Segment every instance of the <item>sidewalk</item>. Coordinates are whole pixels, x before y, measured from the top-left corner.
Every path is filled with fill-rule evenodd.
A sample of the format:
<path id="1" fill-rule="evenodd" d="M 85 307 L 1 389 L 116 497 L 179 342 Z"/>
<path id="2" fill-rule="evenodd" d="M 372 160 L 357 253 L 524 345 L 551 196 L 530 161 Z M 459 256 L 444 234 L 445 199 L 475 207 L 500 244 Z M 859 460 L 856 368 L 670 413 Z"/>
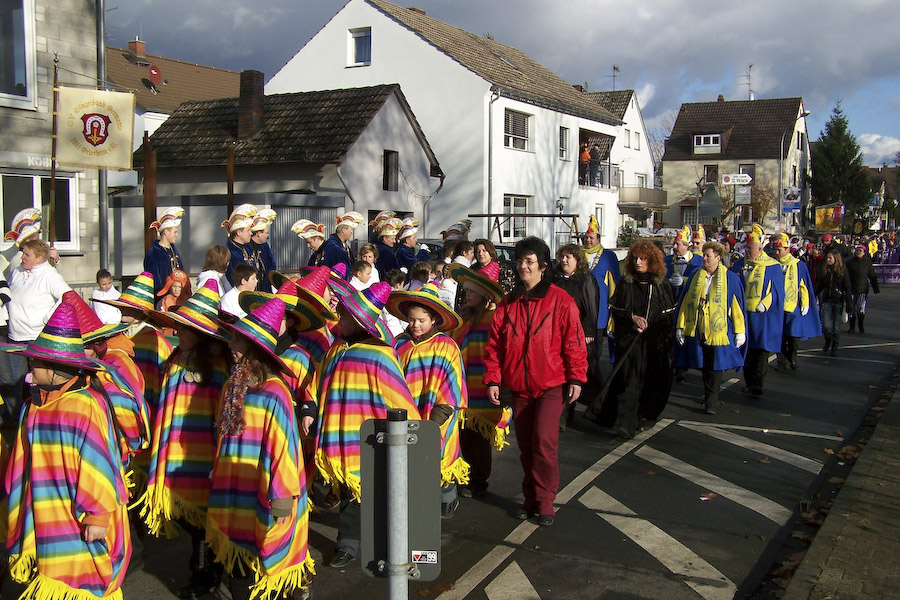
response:
<path id="1" fill-rule="evenodd" d="M 828 515 L 783 596 L 783 600 L 803 600 L 900 599 L 900 397 L 888 403 L 881 419 L 838 495 Z"/>

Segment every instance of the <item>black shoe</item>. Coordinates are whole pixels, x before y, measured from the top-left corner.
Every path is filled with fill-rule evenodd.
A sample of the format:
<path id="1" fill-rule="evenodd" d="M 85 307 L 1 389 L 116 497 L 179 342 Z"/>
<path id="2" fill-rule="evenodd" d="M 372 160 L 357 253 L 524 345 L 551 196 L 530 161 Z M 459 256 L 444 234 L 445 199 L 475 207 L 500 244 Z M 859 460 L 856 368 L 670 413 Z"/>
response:
<path id="1" fill-rule="evenodd" d="M 763 392 L 762 387 L 754 387 L 756 388 L 751 388 L 750 393 L 753 396 L 757 398 L 761 396 Z"/>
<path id="2" fill-rule="evenodd" d="M 203 577 L 197 578 L 193 573 L 190 582 L 176 591 L 177 597 L 183 600 L 197 600 L 211 594 L 217 586 L 216 582 L 210 582 L 207 578 Z"/>
<path id="3" fill-rule="evenodd" d="M 712 404 L 711 402 L 704 402 L 704 412 L 709 415 L 715 415 L 716 413 L 715 409 Z"/>
<path id="4" fill-rule="evenodd" d="M 515 512 L 513 516 L 517 519 L 522 520 L 527 520 L 534 513 L 524 508 L 519 507 Z"/>
<path id="5" fill-rule="evenodd" d="M 452 518 L 455 512 L 459 506 L 459 499 L 455 499 L 448 503 L 441 503 L 441 519 L 448 519 Z"/>
<path id="6" fill-rule="evenodd" d="M 742 389 L 742 393 L 747 393 L 747 394 L 751 393 L 751 388 L 748 386 L 744 386 Z"/>
<path id="7" fill-rule="evenodd" d="M 635 433 L 622 426 L 618 426 L 615 431 L 617 436 L 621 438 L 628 439 L 632 439 Z"/>
<path id="8" fill-rule="evenodd" d="M 332 558 L 328 564 L 329 567 L 334 568 L 344 568 L 349 564 L 357 558 L 344 551 L 338 551 Z"/>
<path id="9" fill-rule="evenodd" d="M 830 356 L 834 357 L 837 356 L 837 347 L 834 345 L 831 347 Z"/>
<path id="10" fill-rule="evenodd" d="M 797 369 L 797 365 L 795 360 L 791 360 L 789 363 L 789 365 L 792 370 L 796 370 Z"/>
<path id="11" fill-rule="evenodd" d="M 458 496 L 465 498 L 474 498 L 474 493 L 470 488 L 466 486 L 458 486 Z"/>
<path id="12" fill-rule="evenodd" d="M 539 515 L 537 521 L 540 526 L 544 527 L 548 527 L 554 525 L 555 517 L 552 515 Z"/>

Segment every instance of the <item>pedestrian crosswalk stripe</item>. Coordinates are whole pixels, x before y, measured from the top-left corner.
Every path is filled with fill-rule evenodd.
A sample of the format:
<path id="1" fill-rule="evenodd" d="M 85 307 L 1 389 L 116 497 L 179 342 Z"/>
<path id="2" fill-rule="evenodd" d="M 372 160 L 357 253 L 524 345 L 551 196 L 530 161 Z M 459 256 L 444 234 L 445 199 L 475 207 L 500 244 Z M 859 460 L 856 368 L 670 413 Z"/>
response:
<path id="1" fill-rule="evenodd" d="M 516 561 L 512 561 L 508 567 L 496 578 L 484 588 L 487 596 L 488 600 L 540 600 L 540 596 L 531 584 L 527 577 Z"/>
<path id="2" fill-rule="evenodd" d="M 647 446 L 643 446 L 635 452 L 637 456 L 692 482 L 706 491 L 713 492 L 748 508 L 780 525 L 786 523 L 793 515 L 792 511 L 756 493 L 736 485 L 728 481 Z"/>
<path id="3" fill-rule="evenodd" d="M 698 424 L 679 422 L 680 426 L 709 436 L 734 445 L 745 448 L 751 451 L 771 457 L 788 464 L 815 474 L 819 473 L 823 466 L 822 462 L 799 455 L 725 430 L 709 424 Z"/>
<path id="4" fill-rule="evenodd" d="M 459 579 L 454 583 L 454 587 L 438 596 L 436 600 L 462 600 L 509 557 L 514 551 L 515 547 L 503 545 L 495 547 L 472 567 Z"/>
<path id="5" fill-rule="evenodd" d="M 684 583 L 690 587 L 698 594 L 707 600 L 731 600 L 737 592 L 735 584 L 713 566 L 680 542 L 661 529 L 646 520 L 635 517 L 632 511 L 598 488 L 593 487 L 579 499 L 586 506 L 641 547 L 670 571 L 685 578 Z"/>
<path id="6" fill-rule="evenodd" d="M 718 423 L 712 424 L 700 421 L 685 420 L 679 422 L 679 424 L 702 425 L 712 425 L 721 429 L 726 429 L 757 432 L 766 434 L 813 438 L 829 440 L 840 442 L 844 441 L 842 437 L 830 435 L 810 433 L 798 431 L 785 430 L 755 426 L 746 426 Z"/>

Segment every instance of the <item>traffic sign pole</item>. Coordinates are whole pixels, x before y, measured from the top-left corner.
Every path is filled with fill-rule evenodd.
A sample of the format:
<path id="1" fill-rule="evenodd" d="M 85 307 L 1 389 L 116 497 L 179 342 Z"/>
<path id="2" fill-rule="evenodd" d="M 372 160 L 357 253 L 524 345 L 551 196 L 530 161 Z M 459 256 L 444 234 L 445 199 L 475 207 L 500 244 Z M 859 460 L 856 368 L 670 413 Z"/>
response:
<path id="1" fill-rule="evenodd" d="M 387 563 L 384 568 L 388 578 L 389 600 L 408 600 L 409 551 L 408 544 L 408 470 L 407 412 L 402 409 L 388 409 L 387 432 L 385 442 L 387 450 L 387 475 L 389 495 L 387 517 L 388 533 Z"/>

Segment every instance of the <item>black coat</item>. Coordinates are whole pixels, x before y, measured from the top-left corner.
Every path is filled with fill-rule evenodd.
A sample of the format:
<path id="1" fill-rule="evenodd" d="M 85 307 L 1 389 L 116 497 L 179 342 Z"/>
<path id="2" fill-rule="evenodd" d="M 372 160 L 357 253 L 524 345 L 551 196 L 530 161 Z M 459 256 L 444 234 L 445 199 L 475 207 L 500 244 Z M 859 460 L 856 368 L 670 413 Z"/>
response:
<path id="1" fill-rule="evenodd" d="M 596 336 L 600 296 L 599 286 L 595 278 L 589 271 L 585 273 L 575 273 L 569 277 L 564 276 L 561 270 L 557 266 L 553 273 L 552 283 L 566 291 L 573 299 L 578 307 L 582 328 L 587 336 L 594 337 Z"/>
<path id="2" fill-rule="evenodd" d="M 848 311 L 851 312 L 851 307 L 852 291 L 850 278 L 846 269 L 840 277 L 835 272 L 825 261 L 820 266 L 816 281 L 816 294 L 820 303 L 826 303 L 843 304 Z"/>
<path id="3" fill-rule="evenodd" d="M 852 293 L 856 295 L 868 293 L 869 289 L 869 282 L 871 282 L 872 289 L 876 293 L 880 292 L 877 276 L 874 269 L 872 260 L 869 256 L 865 255 L 861 258 L 855 256 L 847 261 L 845 265 L 850 278 Z"/>

